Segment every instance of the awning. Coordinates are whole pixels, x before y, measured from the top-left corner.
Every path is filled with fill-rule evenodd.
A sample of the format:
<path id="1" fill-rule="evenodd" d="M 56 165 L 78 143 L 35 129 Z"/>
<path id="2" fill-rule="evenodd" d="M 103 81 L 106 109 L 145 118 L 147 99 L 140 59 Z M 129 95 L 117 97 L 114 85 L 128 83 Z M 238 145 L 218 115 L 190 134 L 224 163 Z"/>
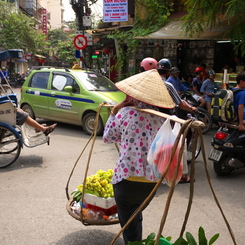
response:
<path id="1" fill-rule="evenodd" d="M 21 59 L 23 56 L 23 50 L 21 49 L 9 49 L 11 50 L 7 50 L 0 52 L 0 61 L 4 61 L 8 59 L 9 58 L 14 58 Z"/>
<path id="2" fill-rule="evenodd" d="M 226 36 L 226 32 L 231 28 L 228 24 L 227 20 L 224 20 L 211 29 L 209 28 L 205 29 L 203 33 L 199 34 L 195 34 L 191 36 L 188 32 L 188 35 L 183 27 L 184 20 L 172 20 L 164 26 L 162 27 L 157 31 L 150 34 L 146 36 L 139 36 L 134 38 L 137 39 L 172 39 L 177 40 L 175 39 L 182 40 L 231 40 Z"/>
<path id="3" fill-rule="evenodd" d="M 35 62 L 44 63 L 46 62 L 46 57 L 38 54 L 35 54 L 34 56 L 34 60 Z"/>
<path id="4" fill-rule="evenodd" d="M 46 59 L 46 57 L 38 54 L 35 54 L 34 56 L 41 59 Z"/>
<path id="5" fill-rule="evenodd" d="M 93 36 L 101 36 L 110 34 L 111 32 L 118 29 L 126 31 L 124 30 L 128 30 L 132 28 L 134 26 L 130 25 L 126 25 L 128 26 L 121 26 L 111 27 L 99 29 L 88 30 L 84 30 L 88 33 Z"/>

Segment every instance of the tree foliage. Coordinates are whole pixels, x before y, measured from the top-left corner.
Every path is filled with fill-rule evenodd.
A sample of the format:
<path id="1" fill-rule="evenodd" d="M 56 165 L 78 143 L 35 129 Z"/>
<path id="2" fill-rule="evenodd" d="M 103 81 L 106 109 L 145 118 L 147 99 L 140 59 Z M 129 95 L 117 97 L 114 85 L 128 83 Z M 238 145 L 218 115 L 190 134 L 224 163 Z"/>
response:
<path id="1" fill-rule="evenodd" d="M 64 61 L 69 64 L 71 65 L 72 64 L 75 62 L 76 62 L 75 53 L 75 49 L 73 43 L 73 39 L 71 39 L 64 42 L 59 42 L 58 47 L 58 51 L 57 55 L 60 60 Z"/>
<path id="2" fill-rule="evenodd" d="M 217 24 L 223 19 L 227 19 L 227 24 L 229 27 L 225 35 L 226 37 L 230 37 L 231 40 L 235 45 L 238 51 L 238 46 L 244 56 L 245 54 L 245 20 L 244 16 L 245 8 L 245 0 L 183 0 L 183 3 L 186 5 L 188 14 L 184 17 L 185 21 L 184 27 L 185 27 L 187 32 L 191 34 L 195 33 L 199 33 L 203 32 L 205 28 L 213 28 Z"/>
<path id="3" fill-rule="evenodd" d="M 17 10 L 16 11 L 15 5 L 8 3 L 4 2 L 0 2 L 0 33 L 1 47 L 5 49 L 22 49 L 34 53 L 42 51 L 44 52 L 46 43 L 45 40 L 45 36 L 41 33 L 37 32 L 34 28 L 34 19 L 28 17 L 24 14 Z"/>
<path id="4" fill-rule="evenodd" d="M 170 14 L 171 7 L 169 6 L 169 2 L 164 0 L 142 0 L 137 3 L 136 8 L 137 6 L 136 13 L 135 22 L 131 30 L 125 31 L 121 31 L 120 29 L 116 30 L 107 37 L 109 38 L 116 39 L 118 43 L 118 47 L 119 53 L 117 56 L 117 61 L 115 69 L 122 70 L 125 65 L 127 65 L 128 58 L 130 57 L 130 54 L 134 53 L 138 45 L 138 40 L 133 38 L 140 36 L 146 36 L 153 32 L 158 30 L 161 27 L 168 22 L 168 17 Z M 140 8 L 143 6 L 147 10 L 147 14 L 142 19 L 140 16 Z M 125 44 L 127 44 L 127 48 L 125 51 Z M 118 77 L 118 79 L 122 79 L 124 77 Z M 126 77 L 130 74 L 125 73 Z M 126 73 L 126 68 L 125 71 Z"/>
<path id="5" fill-rule="evenodd" d="M 53 55 L 57 56 L 59 60 L 65 63 L 71 64 L 75 62 L 76 61 L 75 56 L 75 49 L 73 44 L 73 40 L 75 35 L 74 33 L 70 34 L 61 29 L 54 29 L 50 31 L 49 32 L 48 38 L 49 42 L 49 49 Z"/>

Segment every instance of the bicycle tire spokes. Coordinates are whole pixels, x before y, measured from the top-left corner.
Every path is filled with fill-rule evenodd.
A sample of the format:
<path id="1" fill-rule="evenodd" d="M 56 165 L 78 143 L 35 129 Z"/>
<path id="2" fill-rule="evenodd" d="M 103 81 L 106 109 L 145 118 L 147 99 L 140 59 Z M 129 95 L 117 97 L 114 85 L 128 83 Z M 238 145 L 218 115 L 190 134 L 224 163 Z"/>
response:
<path id="1" fill-rule="evenodd" d="M 3 168 L 8 166 L 12 164 L 18 159 L 21 149 L 21 144 L 18 136 L 17 133 L 16 133 L 10 129 L 4 126 L 0 125 L 0 168 Z"/>

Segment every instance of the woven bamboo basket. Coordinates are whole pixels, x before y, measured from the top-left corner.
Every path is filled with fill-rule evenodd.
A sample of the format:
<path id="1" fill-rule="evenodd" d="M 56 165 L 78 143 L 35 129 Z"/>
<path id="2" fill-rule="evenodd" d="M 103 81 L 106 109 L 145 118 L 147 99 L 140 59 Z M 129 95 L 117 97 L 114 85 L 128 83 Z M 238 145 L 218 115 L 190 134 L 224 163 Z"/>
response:
<path id="1" fill-rule="evenodd" d="M 108 107 L 108 115 L 110 112 L 110 105 L 101 104 L 98 109 L 95 120 L 94 132 L 93 133 L 89 139 L 87 143 L 83 149 L 74 166 L 68 179 L 67 185 L 66 188 L 66 194 L 68 201 L 66 207 L 67 211 L 72 217 L 81 222 L 86 226 L 91 225 L 100 225 L 98 226 L 107 225 L 119 224 L 119 219 L 110 219 L 106 220 L 94 219 L 88 219 L 84 217 L 81 207 L 81 211 L 80 215 L 76 214 L 72 209 L 72 205 L 74 201 L 73 198 L 70 198 L 68 188 L 71 177 L 74 171 L 77 164 L 85 150 L 91 141 L 91 146 L 88 159 L 83 183 L 83 187 L 82 196 L 80 201 L 84 204 L 84 198 L 86 179 L 87 175 L 90 161 L 93 150 L 93 148 L 96 138 L 97 134 L 96 134 L 98 127 L 98 122 L 100 113 L 102 106 L 107 107 Z"/>
<path id="2" fill-rule="evenodd" d="M 79 215 L 75 214 L 71 207 L 72 207 L 73 201 L 73 199 L 70 199 L 67 203 L 66 208 L 68 212 L 72 217 L 81 222 L 85 225 L 109 225 L 118 224 L 119 222 L 119 220 L 118 219 L 104 220 L 94 220 L 83 218 L 82 215 Z"/>

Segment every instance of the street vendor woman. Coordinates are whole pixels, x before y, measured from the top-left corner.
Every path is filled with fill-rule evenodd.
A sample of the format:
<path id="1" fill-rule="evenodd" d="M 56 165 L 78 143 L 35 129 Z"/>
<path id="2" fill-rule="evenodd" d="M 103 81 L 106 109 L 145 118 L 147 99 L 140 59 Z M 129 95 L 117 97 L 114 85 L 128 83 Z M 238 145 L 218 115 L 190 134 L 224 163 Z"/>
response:
<path id="1" fill-rule="evenodd" d="M 147 154 L 154 138 L 157 132 L 164 122 L 163 118 L 144 112 L 138 111 L 129 106 L 136 106 L 140 108 L 147 109 L 160 110 L 156 107 L 173 108 L 175 105 L 166 87 L 156 69 L 154 69 L 137 74 L 115 84 L 119 90 L 127 94 L 127 98 L 113 108 L 110 116 L 106 124 L 103 137 L 104 143 L 119 143 L 120 150 L 112 181 L 116 203 L 117 205 L 120 224 L 123 227 L 132 215 L 152 191 L 156 184 L 156 180 L 152 170 L 147 161 Z M 130 241 L 142 241 L 142 213 L 139 213 L 138 215 L 123 232 L 123 236 L 125 245 Z"/>

